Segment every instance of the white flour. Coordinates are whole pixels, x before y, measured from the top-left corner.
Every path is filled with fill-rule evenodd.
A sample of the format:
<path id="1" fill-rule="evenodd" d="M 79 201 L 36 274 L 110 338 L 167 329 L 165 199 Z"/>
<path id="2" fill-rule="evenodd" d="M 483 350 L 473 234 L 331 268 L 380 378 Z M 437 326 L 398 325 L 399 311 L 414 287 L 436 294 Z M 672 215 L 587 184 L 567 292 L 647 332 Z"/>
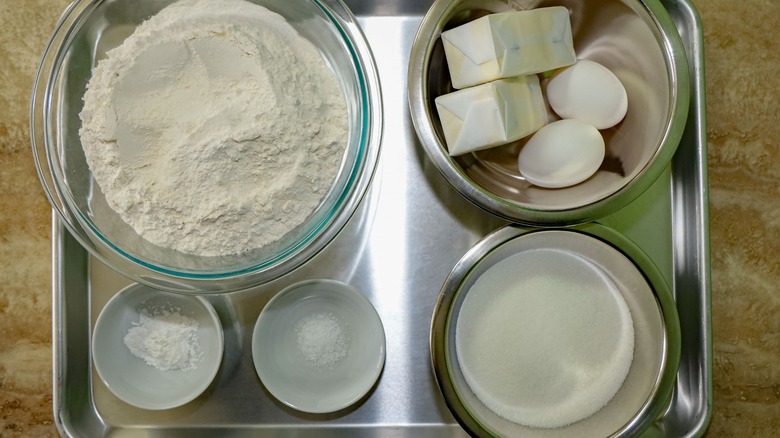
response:
<path id="1" fill-rule="evenodd" d="M 202 359 L 203 355 L 198 338 L 198 329 L 199 325 L 197 321 L 179 313 L 178 309 L 170 309 L 158 308 L 142 312 L 138 323 L 134 323 L 124 338 L 124 342 L 134 356 L 141 358 L 149 365 L 160 370 L 194 370 Z"/>
<path id="2" fill-rule="evenodd" d="M 239 254 L 275 242 L 310 216 L 330 187 L 340 167 L 347 138 L 347 114 L 344 95 L 333 72 L 325 64 L 315 47 L 297 33 L 281 16 L 242 0 L 182 0 L 168 7 L 139 26 L 135 32 L 95 67 L 85 97 L 80 134 L 87 162 L 109 205 L 142 237 L 157 245 L 204 256 Z"/>

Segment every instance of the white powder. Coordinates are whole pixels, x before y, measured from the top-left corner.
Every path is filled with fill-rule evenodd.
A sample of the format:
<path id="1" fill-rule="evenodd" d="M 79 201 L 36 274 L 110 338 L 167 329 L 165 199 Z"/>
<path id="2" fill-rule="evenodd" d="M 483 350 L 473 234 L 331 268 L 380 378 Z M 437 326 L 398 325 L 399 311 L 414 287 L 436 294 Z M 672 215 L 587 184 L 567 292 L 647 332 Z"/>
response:
<path id="1" fill-rule="evenodd" d="M 237 254 L 268 245 L 282 237 L 310 216 L 332 184 L 341 164 L 348 133 L 346 100 L 337 79 L 314 46 L 298 34 L 281 16 L 243 0 L 179 0 L 145 22 L 94 69 L 84 100 L 80 135 L 88 164 L 109 205 L 142 237 L 159 246 L 204 256 Z"/>
<path id="2" fill-rule="evenodd" d="M 124 343 L 130 350 L 133 355 L 142 359 L 149 365 L 160 370 L 194 370 L 202 359 L 203 355 L 198 338 L 198 322 L 191 318 L 180 314 L 178 309 L 155 308 L 141 312 L 140 321 L 129 330 L 124 339 Z"/>
<path id="3" fill-rule="evenodd" d="M 297 343 L 299 351 L 308 362 L 318 367 L 332 368 L 349 354 L 349 344 L 350 340 L 343 323 L 337 316 L 329 312 L 310 314 L 301 320 L 296 327 Z"/>
<path id="4" fill-rule="evenodd" d="M 456 325 L 456 350 L 460 367 L 469 386 L 478 398 L 495 413 L 511 421 L 532 427 L 547 428 L 562 427 L 593 415 L 608 403 L 621 387 L 633 361 L 634 331 L 630 311 L 620 291 L 601 269 L 575 254 L 557 250 L 540 249 L 521 252 L 497 263 L 480 276 L 472 286 L 463 302 Z"/>

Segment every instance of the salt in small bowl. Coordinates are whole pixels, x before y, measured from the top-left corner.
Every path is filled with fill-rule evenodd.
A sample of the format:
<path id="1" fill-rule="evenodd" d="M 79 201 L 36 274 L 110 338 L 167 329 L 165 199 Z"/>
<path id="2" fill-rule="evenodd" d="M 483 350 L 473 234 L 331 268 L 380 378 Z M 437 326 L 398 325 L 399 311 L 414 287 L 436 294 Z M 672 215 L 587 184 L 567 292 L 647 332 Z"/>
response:
<path id="1" fill-rule="evenodd" d="M 348 408 L 363 398 L 375 384 L 384 366 L 385 356 L 385 333 L 380 317 L 368 299 L 352 286 L 333 280 L 322 279 L 304 281 L 291 285 L 274 296 L 261 311 L 253 331 L 252 354 L 257 374 L 265 388 L 280 402 L 299 411 L 317 414 L 333 412 Z"/>

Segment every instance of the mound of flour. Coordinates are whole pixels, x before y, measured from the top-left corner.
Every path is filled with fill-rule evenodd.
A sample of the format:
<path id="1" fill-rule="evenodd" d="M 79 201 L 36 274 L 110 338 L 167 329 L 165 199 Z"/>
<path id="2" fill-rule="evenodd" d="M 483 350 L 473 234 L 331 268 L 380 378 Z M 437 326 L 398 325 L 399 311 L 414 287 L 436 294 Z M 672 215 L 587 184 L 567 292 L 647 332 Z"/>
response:
<path id="1" fill-rule="evenodd" d="M 270 244 L 309 218 L 332 184 L 340 168 L 348 135 L 346 100 L 337 79 L 314 46 L 298 34 L 281 16 L 244 0 L 180 0 L 141 24 L 135 32 L 95 67 L 85 95 L 80 138 L 90 168 L 108 203 L 140 236 L 157 245 L 188 253 L 209 256 L 238 254 Z"/>

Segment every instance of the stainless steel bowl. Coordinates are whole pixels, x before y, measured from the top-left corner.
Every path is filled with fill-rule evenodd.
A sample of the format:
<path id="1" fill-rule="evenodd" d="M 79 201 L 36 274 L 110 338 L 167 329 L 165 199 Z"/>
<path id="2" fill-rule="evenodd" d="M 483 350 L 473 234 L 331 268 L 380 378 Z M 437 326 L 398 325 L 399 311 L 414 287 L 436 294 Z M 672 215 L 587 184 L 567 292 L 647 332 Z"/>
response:
<path id="1" fill-rule="evenodd" d="M 408 96 L 412 120 L 423 147 L 434 164 L 452 186 L 473 203 L 498 216 L 517 223 L 535 225 L 557 225 L 583 223 L 605 216 L 625 206 L 647 189 L 661 174 L 674 154 L 685 127 L 689 102 L 689 79 L 687 61 L 681 39 L 668 13 L 657 0 L 610 0 L 598 1 L 576 0 L 436 0 L 423 19 L 413 44 L 408 71 Z M 517 169 L 517 156 L 525 141 L 455 157 L 449 156 L 433 100 L 438 96 L 453 91 L 440 37 L 441 32 L 489 13 L 552 6 L 566 6 L 570 11 L 575 50 L 578 57 L 597 61 L 612 70 L 626 87 L 629 102 L 627 115 L 620 124 L 603 132 L 607 155 L 598 173 L 582 184 L 560 189 L 544 189 L 532 185 L 522 178 Z"/>
<path id="2" fill-rule="evenodd" d="M 436 379 L 447 405 L 459 423 L 472 435 L 483 437 L 505 437 L 516 436 L 545 438 L 562 436 L 613 437 L 635 436 L 646 430 L 668 405 L 676 379 L 680 355 L 681 338 L 678 314 L 670 289 L 659 270 L 645 253 L 628 239 L 610 228 L 595 223 L 566 229 L 536 229 L 507 226 L 487 236 L 462 257 L 443 284 L 433 315 L 430 342 L 432 362 Z M 520 252 L 539 248 L 569 251 L 601 268 L 620 290 L 631 312 L 634 328 L 634 357 L 628 374 L 620 389 L 602 409 L 589 417 L 564 427 L 546 429 L 525 427 L 500 417 L 483 404 L 470 388 L 460 368 L 456 345 L 456 327 L 461 307 L 472 286 L 482 274 L 497 263 Z"/>

